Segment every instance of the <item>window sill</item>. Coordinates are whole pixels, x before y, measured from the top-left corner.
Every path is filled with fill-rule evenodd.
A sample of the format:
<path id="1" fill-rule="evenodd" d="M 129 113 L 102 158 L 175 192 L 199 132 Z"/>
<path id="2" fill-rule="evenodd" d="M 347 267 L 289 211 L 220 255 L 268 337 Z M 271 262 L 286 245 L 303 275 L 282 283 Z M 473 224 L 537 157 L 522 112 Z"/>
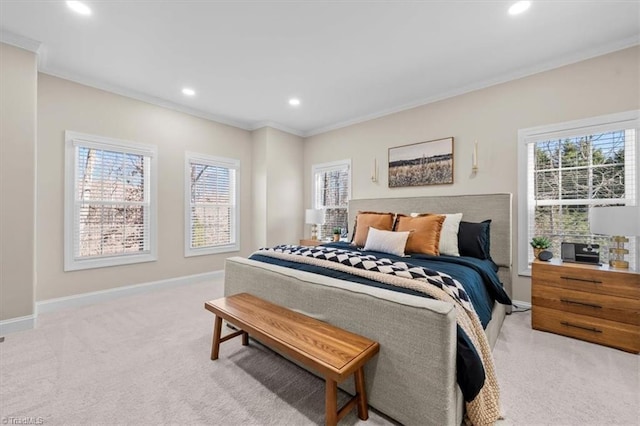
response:
<path id="1" fill-rule="evenodd" d="M 530 270 L 528 271 L 520 271 L 518 272 L 518 276 L 523 277 L 531 278 L 532 275 Z"/>
<path id="2" fill-rule="evenodd" d="M 524 269 L 519 269 L 518 272 L 518 276 L 525 277 L 529 277 L 529 279 L 532 275 L 531 263 Z"/>
<path id="3" fill-rule="evenodd" d="M 82 270 L 100 268 L 126 265 L 140 263 L 152 262 L 157 261 L 157 256 L 154 254 L 142 254 L 140 255 L 117 256 L 111 257 L 97 258 L 65 261 L 64 270 L 65 272 Z"/>
<path id="4" fill-rule="evenodd" d="M 239 244 L 230 244 L 228 245 L 212 247 L 198 248 L 200 249 L 186 248 L 185 250 L 184 257 L 191 257 L 209 255 L 225 253 L 236 252 L 240 251 Z"/>

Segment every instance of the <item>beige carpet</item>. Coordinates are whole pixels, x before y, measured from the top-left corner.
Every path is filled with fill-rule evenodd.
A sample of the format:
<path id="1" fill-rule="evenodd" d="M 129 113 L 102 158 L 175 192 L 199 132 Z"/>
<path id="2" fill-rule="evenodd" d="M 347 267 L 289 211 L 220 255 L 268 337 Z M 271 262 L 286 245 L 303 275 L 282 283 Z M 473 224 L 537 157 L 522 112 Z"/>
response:
<path id="1" fill-rule="evenodd" d="M 209 361 L 213 315 L 203 309 L 203 301 L 222 296 L 221 282 L 209 282 L 138 295 L 90 306 L 39 316 L 38 329 L 8 335 L 0 347 L 0 422 L 11 423 L 12 419 L 41 419 L 45 425 L 90 424 L 256 424 L 322 424 L 324 420 L 324 382 L 255 343 L 244 349 L 237 338 L 222 345 L 219 361 Z M 495 350 L 498 375 L 502 388 L 504 409 L 507 416 L 501 424 L 639 424 L 640 385 L 638 356 L 554 335 L 531 331 L 529 314 L 518 313 L 508 317 Z M 371 411 L 368 425 L 392 424 L 385 417 Z M 350 414 L 341 424 L 361 423 L 354 414 Z"/>
<path id="2" fill-rule="evenodd" d="M 572 425 L 640 425 L 640 356 L 614 349 L 554 334 L 532 330 L 530 313 L 515 313 L 507 317 L 494 351 L 494 357 L 502 392 L 502 400 L 506 418 L 501 424 Z"/>

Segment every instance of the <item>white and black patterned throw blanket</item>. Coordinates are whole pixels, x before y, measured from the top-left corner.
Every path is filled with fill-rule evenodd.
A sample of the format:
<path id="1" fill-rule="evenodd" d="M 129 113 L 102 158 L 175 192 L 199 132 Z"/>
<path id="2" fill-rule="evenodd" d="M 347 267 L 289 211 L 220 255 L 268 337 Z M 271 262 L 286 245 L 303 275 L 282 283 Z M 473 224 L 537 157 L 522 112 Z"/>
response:
<path id="1" fill-rule="evenodd" d="M 485 372 L 485 384 L 473 400 L 466 403 L 468 419 L 473 425 L 490 425 L 501 418 L 498 386 L 490 346 L 479 319 L 465 290 L 460 283 L 447 274 L 419 266 L 363 254 L 359 252 L 324 246 L 311 247 L 291 245 L 280 245 L 275 247 L 261 249 L 253 254 L 319 266 L 344 272 L 387 284 L 417 291 L 439 300 L 452 303 L 456 309 L 456 321 L 470 339 L 481 359 Z"/>
<path id="2" fill-rule="evenodd" d="M 387 258 L 378 258 L 372 255 L 366 255 L 361 252 L 322 246 L 313 247 L 290 245 L 281 245 L 271 248 L 261 248 L 259 253 L 264 255 L 265 251 L 306 257 L 334 262 L 366 271 L 382 273 L 410 279 L 425 281 L 445 291 L 466 309 L 475 312 L 473 306 L 470 302 L 469 297 L 464 288 L 459 282 L 448 275 L 437 271 L 403 262 L 394 262 Z"/>

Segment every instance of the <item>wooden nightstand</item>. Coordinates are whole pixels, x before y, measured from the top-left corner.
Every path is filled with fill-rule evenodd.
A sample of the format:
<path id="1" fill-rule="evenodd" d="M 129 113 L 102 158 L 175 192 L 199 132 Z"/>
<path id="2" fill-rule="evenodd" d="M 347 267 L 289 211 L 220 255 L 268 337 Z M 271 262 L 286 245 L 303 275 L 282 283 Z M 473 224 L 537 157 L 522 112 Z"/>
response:
<path id="1" fill-rule="evenodd" d="M 559 261 L 543 262 L 537 260 L 532 263 L 532 328 L 547 331 L 636 353 L 640 352 L 640 273 L 632 270 L 609 269 L 608 266 L 600 266 L 571 263 L 563 263 Z"/>
<path id="2" fill-rule="evenodd" d="M 322 244 L 322 241 L 320 240 L 302 239 L 300 241 L 300 245 L 303 246 L 318 246 Z"/>

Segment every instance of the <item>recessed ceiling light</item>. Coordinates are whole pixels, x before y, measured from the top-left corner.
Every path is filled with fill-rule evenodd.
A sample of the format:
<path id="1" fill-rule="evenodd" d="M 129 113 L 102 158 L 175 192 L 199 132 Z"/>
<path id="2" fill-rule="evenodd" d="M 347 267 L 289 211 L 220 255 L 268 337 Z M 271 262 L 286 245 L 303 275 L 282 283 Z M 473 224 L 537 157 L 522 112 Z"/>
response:
<path id="1" fill-rule="evenodd" d="M 511 6 L 508 11 L 510 15 L 516 15 L 522 13 L 527 10 L 528 10 L 532 2 L 528 1 L 518 1 Z"/>
<path id="2" fill-rule="evenodd" d="M 82 15 L 91 15 L 92 11 L 91 10 L 88 6 L 83 3 L 79 1 L 67 1 L 66 3 L 69 8 L 78 13 Z"/>
<path id="3" fill-rule="evenodd" d="M 182 91 L 183 94 L 189 96 L 194 96 L 196 91 L 190 88 L 183 88 Z"/>
<path id="4" fill-rule="evenodd" d="M 293 98 L 289 99 L 289 104 L 292 106 L 299 106 L 300 104 L 300 100 L 296 98 Z"/>

